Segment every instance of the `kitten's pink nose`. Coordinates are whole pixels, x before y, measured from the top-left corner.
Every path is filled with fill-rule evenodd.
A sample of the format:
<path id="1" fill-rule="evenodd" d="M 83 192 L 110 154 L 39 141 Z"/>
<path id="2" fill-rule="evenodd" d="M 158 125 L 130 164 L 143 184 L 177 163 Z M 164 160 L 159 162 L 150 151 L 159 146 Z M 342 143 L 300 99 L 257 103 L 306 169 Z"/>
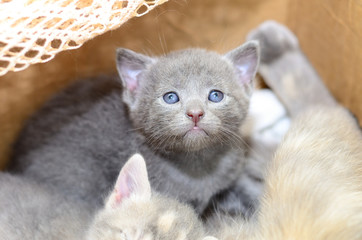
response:
<path id="1" fill-rule="evenodd" d="M 186 113 L 189 118 L 192 119 L 195 124 L 197 124 L 201 119 L 204 115 L 204 112 L 201 110 L 190 110 Z"/>

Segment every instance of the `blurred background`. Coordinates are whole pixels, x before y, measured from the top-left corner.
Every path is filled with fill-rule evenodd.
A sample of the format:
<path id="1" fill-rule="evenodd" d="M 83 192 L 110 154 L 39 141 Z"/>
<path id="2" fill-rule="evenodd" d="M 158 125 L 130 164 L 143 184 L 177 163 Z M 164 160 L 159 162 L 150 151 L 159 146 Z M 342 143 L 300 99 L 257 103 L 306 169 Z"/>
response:
<path id="1" fill-rule="evenodd" d="M 134 18 L 127 22 L 118 29 L 97 37 L 87 42 L 80 49 L 61 52 L 54 59 L 47 63 L 33 65 L 23 71 L 17 72 L 10 72 L 0 78 L 0 167 L 5 166 L 10 152 L 11 146 L 24 123 L 47 99 L 71 83 L 79 79 L 100 74 L 115 74 L 115 48 L 120 47 L 125 47 L 142 53 L 159 55 L 173 50 L 190 47 L 202 47 L 223 53 L 243 43 L 248 32 L 266 20 L 273 19 L 288 26 L 298 37 L 303 50 L 336 99 L 351 110 L 359 119 L 360 125 L 362 122 L 362 0 L 356 0 L 306 0 L 302 1 L 294 0 L 170 0 L 140 18 Z"/>

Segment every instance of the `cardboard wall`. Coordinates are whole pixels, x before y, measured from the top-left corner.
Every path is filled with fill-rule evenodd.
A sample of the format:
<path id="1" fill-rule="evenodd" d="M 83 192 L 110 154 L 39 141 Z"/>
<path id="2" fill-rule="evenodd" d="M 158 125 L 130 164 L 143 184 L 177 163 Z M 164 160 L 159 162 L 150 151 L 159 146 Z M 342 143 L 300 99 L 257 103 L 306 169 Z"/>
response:
<path id="1" fill-rule="evenodd" d="M 286 23 L 298 37 L 302 48 L 313 65 L 315 67 L 329 89 L 338 101 L 351 110 L 357 117 L 362 127 L 362 0 L 356 0 L 345 1 L 337 0 L 306 0 L 302 1 L 294 0 L 290 0 L 287 9 Z"/>

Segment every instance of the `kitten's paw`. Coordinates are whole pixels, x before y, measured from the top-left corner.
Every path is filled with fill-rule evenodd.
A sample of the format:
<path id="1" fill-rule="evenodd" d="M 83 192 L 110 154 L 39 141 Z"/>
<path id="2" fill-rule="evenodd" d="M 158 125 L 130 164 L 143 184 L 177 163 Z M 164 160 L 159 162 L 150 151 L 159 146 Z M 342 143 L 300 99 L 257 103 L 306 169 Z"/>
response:
<path id="1" fill-rule="evenodd" d="M 202 239 L 203 240 L 218 240 L 218 239 L 212 236 L 207 236 Z"/>
<path id="2" fill-rule="evenodd" d="M 263 23 L 258 27 L 250 32 L 247 37 L 247 40 L 258 40 L 260 44 L 261 50 L 261 63 L 268 63 L 279 57 L 286 52 L 296 50 L 294 49 L 299 49 L 298 41 L 296 37 L 287 27 L 276 22 L 271 20 Z"/>

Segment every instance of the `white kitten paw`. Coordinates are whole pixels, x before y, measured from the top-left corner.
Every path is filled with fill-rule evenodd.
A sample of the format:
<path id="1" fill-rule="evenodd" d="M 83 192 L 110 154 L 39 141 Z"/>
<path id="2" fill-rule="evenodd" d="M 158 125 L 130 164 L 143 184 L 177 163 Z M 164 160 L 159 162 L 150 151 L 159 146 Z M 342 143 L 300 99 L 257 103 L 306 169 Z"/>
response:
<path id="1" fill-rule="evenodd" d="M 204 240 L 218 240 L 218 239 L 212 236 L 207 236 L 202 239 Z"/>

